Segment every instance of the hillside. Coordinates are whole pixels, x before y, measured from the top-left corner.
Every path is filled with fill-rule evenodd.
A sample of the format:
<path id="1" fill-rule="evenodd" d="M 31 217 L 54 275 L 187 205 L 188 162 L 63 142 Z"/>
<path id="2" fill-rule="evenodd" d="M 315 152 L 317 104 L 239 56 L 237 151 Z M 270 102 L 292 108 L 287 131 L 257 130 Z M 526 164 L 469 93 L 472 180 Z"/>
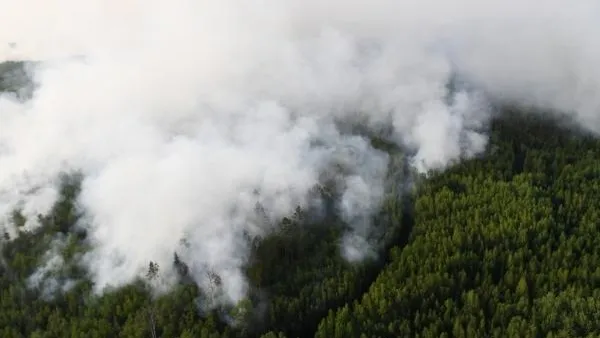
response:
<path id="1" fill-rule="evenodd" d="M 42 228 L 12 240 L 7 232 L 2 241 L 2 261 L 0 282 L 0 337 L 149 337 L 153 327 L 157 337 L 536 337 L 600 337 L 600 237 L 597 233 L 600 207 L 600 141 L 557 126 L 555 122 L 532 115 L 508 113 L 491 125 L 491 141 L 484 155 L 455 165 L 446 171 L 419 178 L 414 191 L 388 198 L 376 221 L 381 230 L 379 258 L 352 265 L 339 258 L 338 241 L 345 225 L 332 215 L 314 222 L 303 210 L 283 220 L 279 232 L 262 239 L 254 239 L 253 257 L 245 270 L 253 289 L 247 300 L 232 308 L 203 311 L 208 297 L 186 278 L 188 266 L 175 255 L 173 262 L 180 274 L 180 285 L 165 295 L 153 298 L 144 281 L 95 297 L 92 292 L 92 283 L 75 262 L 86 249 L 86 233 L 75 226 L 80 216 L 75 205 L 79 181 L 78 175 L 64 176 L 61 197 L 49 215 L 40 216 Z M 31 277 L 40 267 L 52 265 L 46 253 L 60 251 L 65 263 L 48 279 Z M 401 157 L 395 148 L 374 139 L 373 144 Z M 17 210 L 12 217 L 17 226 L 25 221 Z M 402 169 L 401 159 L 394 164 L 399 173 Z M 220 276 L 213 276 L 216 287 Z"/>

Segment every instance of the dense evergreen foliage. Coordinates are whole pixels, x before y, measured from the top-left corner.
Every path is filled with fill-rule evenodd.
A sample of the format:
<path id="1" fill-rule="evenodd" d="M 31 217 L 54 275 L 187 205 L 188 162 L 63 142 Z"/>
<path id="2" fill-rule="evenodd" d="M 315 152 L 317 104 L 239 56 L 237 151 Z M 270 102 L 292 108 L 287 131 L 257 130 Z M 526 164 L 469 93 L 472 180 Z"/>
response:
<path id="1" fill-rule="evenodd" d="M 600 272 L 599 259 L 600 237 L 597 233 L 600 191 L 600 143 L 589 138 L 573 136 L 534 116 L 525 119 L 514 116 L 509 119 L 496 122 L 493 133 L 492 153 L 482 159 L 466 162 L 421 184 L 415 204 L 415 225 L 408 245 L 391 249 L 391 260 L 362 298 L 329 313 L 319 326 L 316 337 L 593 337 L 600 335 Z"/>
<path id="2" fill-rule="evenodd" d="M 65 176 L 60 200 L 49 215 L 39 217 L 42 227 L 12 240 L 7 232 L 1 241 L 2 259 L 0 266 L 0 337 L 270 337 L 580 337 L 600 337 L 600 237 L 597 233 L 600 213 L 600 140 L 559 128 L 556 123 L 532 114 L 506 114 L 491 125 L 491 143 L 483 156 L 460 163 L 445 171 L 417 179 L 414 191 L 399 195 L 394 188 L 374 221 L 379 227 L 380 258 L 353 265 L 340 258 L 338 242 L 345 226 L 333 216 L 313 221 L 301 210 L 282 221 L 281 230 L 265 239 L 254 239 L 253 253 L 246 272 L 253 288 L 247 300 L 233 308 L 202 312 L 198 304 L 204 296 L 193 283 L 186 281 L 186 265 L 174 255 L 174 262 L 183 277 L 180 285 L 171 292 L 155 299 L 151 296 L 145 280 L 96 298 L 84 272 L 74 261 L 85 250 L 85 232 L 74 226 L 80 218 L 74 205 L 78 190 L 78 176 Z M 30 275 L 47 260 L 46 252 L 56 246 L 66 261 L 54 278 L 60 283 L 50 295 L 47 286 L 31 287 Z M 391 186 L 400 186 L 407 169 L 401 160 L 393 160 Z M 373 143 L 400 158 L 397 150 L 379 139 Z M 12 217 L 16 226 L 23 225 L 24 218 L 17 209 Z M 159 271 L 159 266 L 150 265 L 148 280 Z"/>

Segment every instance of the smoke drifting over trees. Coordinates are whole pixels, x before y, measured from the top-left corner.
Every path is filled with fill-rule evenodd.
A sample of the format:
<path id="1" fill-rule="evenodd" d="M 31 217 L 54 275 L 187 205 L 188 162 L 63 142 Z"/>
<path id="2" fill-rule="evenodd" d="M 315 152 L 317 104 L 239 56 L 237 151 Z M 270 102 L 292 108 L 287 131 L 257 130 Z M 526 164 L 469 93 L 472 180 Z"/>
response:
<path id="1" fill-rule="evenodd" d="M 370 255 L 371 218 L 384 200 L 390 155 L 373 147 L 370 138 L 375 136 L 402 148 L 413 169 L 424 173 L 476 155 L 486 148 L 486 130 L 497 102 L 542 108 L 567 116 L 582 128 L 594 133 L 598 131 L 600 75 L 595 64 L 600 57 L 600 43 L 597 38 L 600 5 L 595 1 L 476 1 L 387 1 L 239 0 L 199 1 L 183 0 L 123 1 L 0 1 L 0 61 L 19 60 L 37 61 L 25 69 L 34 83 L 31 96 L 7 91 L 0 99 L 0 224 L 10 236 L 39 226 L 37 214 L 46 214 L 55 203 L 62 173 L 81 173 L 77 226 L 86 229 L 91 250 L 80 258 L 101 293 L 105 286 L 122 286 L 145 274 L 150 260 L 160 265 L 163 288 L 174 283 L 176 274 L 169 270 L 176 251 L 198 285 L 210 288 L 210 272 L 219 275 L 224 292 L 222 302 L 236 302 L 245 296 L 247 285 L 242 269 L 248 258 L 250 238 L 271 233 L 282 218 L 290 215 L 298 208 L 323 207 L 315 188 L 331 185 L 335 188 L 335 211 L 350 227 L 341 243 L 341 253 L 352 262 Z M 27 219 L 22 227 L 15 226 L 14 209 Z"/>

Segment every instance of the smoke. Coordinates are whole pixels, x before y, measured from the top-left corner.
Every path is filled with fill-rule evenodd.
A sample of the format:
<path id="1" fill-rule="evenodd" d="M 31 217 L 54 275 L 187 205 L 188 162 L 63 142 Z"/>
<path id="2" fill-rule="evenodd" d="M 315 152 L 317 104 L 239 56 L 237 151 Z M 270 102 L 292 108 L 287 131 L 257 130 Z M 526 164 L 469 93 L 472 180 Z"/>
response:
<path id="1" fill-rule="evenodd" d="M 352 262 L 373 254 L 367 239 L 371 230 L 370 217 L 384 197 L 388 155 L 373 148 L 367 135 L 377 135 L 406 149 L 413 167 L 422 172 L 441 168 L 484 151 L 487 140 L 485 128 L 492 115 L 486 100 L 491 99 L 557 110 L 593 131 L 597 131 L 600 78 L 596 64 L 600 51 L 596 36 L 600 5 L 590 0 L 577 1 L 490 0 L 428 1 L 356 0 L 168 0 L 85 0 L 0 0 L 0 60 L 40 60 L 29 72 L 36 89 L 27 101 L 12 93 L 0 96 L 0 215 L 6 215 L 0 222 L 11 230 L 10 212 L 18 207 L 27 218 L 26 230 L 36 228 L 36 215 L 47 213 L 55 200 L 58 178 L 62 172 L 80 171 L 84 176 L 78 205 L 86 214 L 80 225 L 87 229 L 92 250 L 82 259 L 98 289 L 125 284 L 144 274 L 150 261 L 158 262 L 166 284 L 174 282 L 170 268 L 176 250 L 200 286 L 211 287 L 211 271 L 221 277 L 223 302 L 235 302 L 244 296 L 248 288 L 241 270 L 248 256 L 247 238 L 272 232 L 277 220 L 292 213 L 296 207 L 315 204 L 313 188 L 332 180 L 341 193 L 336 208 L 351 229 L 342 242 L 342 254 Z M 462 79 L 472 87 L 448 90 L 454 78 Z"/>
<path id="2" fill-rule="evenodd" d="M 27 280 L 27 286 L 30 288 L 34 288 L 39 290 L 42 298 L 47 300 L 52 299 L 57 292 L 67 292 L 75 286 L 76 282 L 68 277 L 63 276 L 62 270 L 65 268 L 65 263 L 62 251 L 66 244 L 64 238 L 60 237 L 56 237 L 50 244 L 50 248 L 45 254 L 43 258 L 44 264 L 32 274 Z"/>

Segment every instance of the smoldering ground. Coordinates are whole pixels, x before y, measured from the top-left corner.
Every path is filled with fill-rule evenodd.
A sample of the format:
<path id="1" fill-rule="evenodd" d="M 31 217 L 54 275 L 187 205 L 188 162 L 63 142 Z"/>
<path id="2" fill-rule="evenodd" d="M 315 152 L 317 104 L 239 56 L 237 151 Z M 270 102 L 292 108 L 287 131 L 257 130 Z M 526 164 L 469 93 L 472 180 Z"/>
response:
<path id="1" fill-rule="evenodd" d="M 23 229 L 36 229 L 36 214 L 47 214 L 57 197 L 58 176 L 64 172 L 81 171 L 83 178 L 78 204 L 84 215 L 79 226 L 86 228 L 92 249 L 82 260 L 100 293 L 105 286 L 121 286 L 144 274 L 150 260 L 163 267 L 165 288 L 175 281 L 168 268 L 176 250 L 188 264 L 198 285 L 209 286 L 206 270 L 215 271 L 222 280 L 224 302 L 234 302 L 245 296 L 247 285 L 241 269 L 249 255 L 246 237 L 269 234 L 278 220 L 300 207 L 316 204 L 311 191 L 325 179 L 335 181 L 339 190 L 338 213 L 351 227 L 340 251 L 352 262 L 369 254 L 370 215 L 378 209 L 386 190 L 388 155 L 373 148 L 366 134 L 376 135 L 411 151 L 410 164 L 419 171 L 439 169 L 485 150 L 486 126 L 493 114 L 488 100 L 528 105 L 559 112 L 594 133 L 598 130 L 600 78 L 595 66 L 600 50 L 596 37 L 600 5 L 588 0 L 576 2 L 519 0 L 456 1 L 260 0 L 164 0 L 138 1 L 86 0 L 18 1 L 0 0 L 0 60 L 37 60 L 29 71 L 35 90 L 26 100 L 11 92 L 0 97 L 0 213 L 5 216 L 1 224 L 13 235 L 18 235 L 8 216 L 17 207 L 28 219 Z M 457 76 L 469 84 L 469 91 L 459 86 L 450 94 L 448 82 Z M 263 206 L 261 217 L 256 216 L 256 204 Z M 355 133 L 357 125 L 367 133 Z"/>

